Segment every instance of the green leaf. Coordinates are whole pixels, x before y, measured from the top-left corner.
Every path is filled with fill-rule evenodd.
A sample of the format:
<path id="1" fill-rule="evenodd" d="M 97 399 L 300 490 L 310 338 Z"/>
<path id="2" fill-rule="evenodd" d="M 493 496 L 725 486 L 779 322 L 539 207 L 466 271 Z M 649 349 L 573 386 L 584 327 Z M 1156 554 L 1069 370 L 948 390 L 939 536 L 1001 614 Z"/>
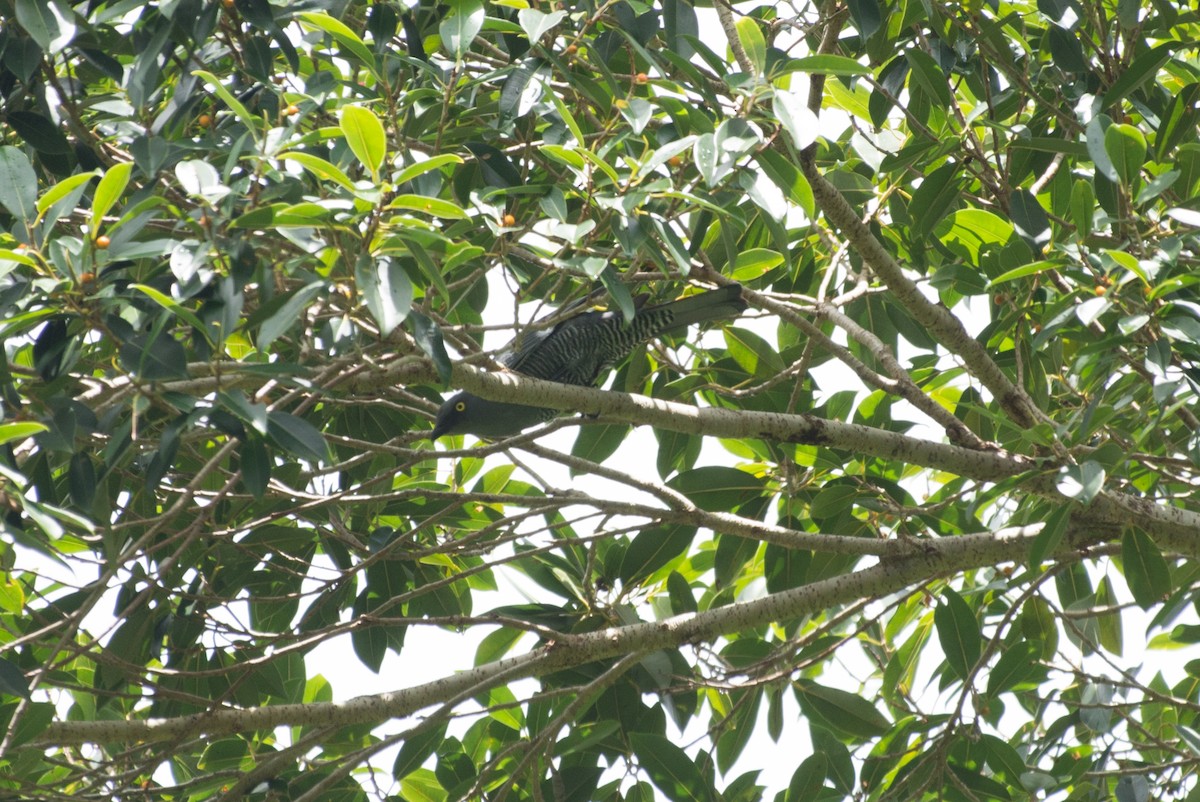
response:
<path id="1" fill-rule="evenodd" d="M 764 487 L 764 480 L 745 471 L 725 466 L 706 466 L 682 472 L 667 482 L 668 486 L 686 495 L 700 508 L 711 511 L 732 511 L 748 501 L 761 495 Z"/>
<path id="2" fill-rule="evenodd" d="M 187 353 L 181 343 L 167 333 L 161 331 L 152 335 L 139 335 L 129 340 L 120 347 L 119 354 L 120 361 L 127 370 L 146 381 L 155 381 L 187 377 Z"/>
<path id="3" fill-rule="evenodd" d="M 627 736 L 641 767 L 649 776 L 654 785 L 672 802 L 710 802 L 710 795 L 707 790 L 710 785 L 695 764 L 679 746 L 661 735 L 645 732 L 632 732 Z"/>
<path id="4" fill-rule="evenodd" d="M 1144 610 L 1164 600 L 1172 590 L 1169 567 L 1155 543 L 1142 530 L 1130 528 L 1123 534 L 1121 544 L 1122 561 L 1125 578 L 1134 599 Z"/>
<path id="5" fill-rule="evenodd" d="M 29 683 L 23 672 L 13 663 L 6 659 L 0 657 L 0 693 L 30 699 L 30 688 Z"/>
<path id="6" fill-rule="evenodd" d="M 790 136 L 796 149 L 803 149 L 816 140 L 820 128 L 817 118 L 808 108 L 800 96 L 794 93 L 777 90 L 773 96 L 772 106 L 774 113 Z"/>
<path id="7" fill-rule="evenodd" d="M 45 53 L 56 54 L 61 53 L 74 38 L 77 32 L 75 13 L 66 0 L 15 0 L 16 20 Z"/>
<path id="8" fill-rule="evenodd" d="M 966 680 L 979 658 L 982 644 L 979 627 L 973 612 L 964 600 L 952 589 L 946 588 L 943 593 L 943 599 L 934 612 L 934 623 L 942 649 L 946 656 L 947 664 L 959 679 Z"/>
<path id="9" fill-rule="evenodd" d="M 829 54 L 824 54 L 788 60 L 785 70 L 850 77 L 871 74 L 871 69 L 848 57 Z"/>
<path id="10" fill-rule="evenodd" d="M 1092 159 L 1096 169 L 1102 176 L 1115 183 L 1120 180 L 1117 170 L 1108 154 L 1105 144 L 1106 138 L 1106 128 L 1112 124 L 1110 119 L 1104 115 L 1096 115 L 1087 125 L 1085 129 L 1085 136 L 1088 154 Z"/>
<path id="11" fill-rule="evenodd" d="M 986 248 L 1007 243 L 1015 230 L 1011 222 L 989 211 L 980 209 L 958 209 L 943 218 L 934 228 L 934 233 L 940 241 L 948 245 L 958 245 L 965 248 L 972 261 L 977 261 Z"/>
<path id="12" fill-rule="evenodd" d="M 747 329 L 739 326 L 726 326 L 723 333 L 729 353 L 742 369 L 755 377 L 764 379 L 777 375 L 783 371 L 785 367 L 776 349 L 762 337 Z"/>
<path id="13" fill-rule="evenodd" d="M 1095 195 L 1091 183 L 1086 179 L 1081 178 L 1076 180 L 1073 186 L 1070 201 L 1071 218 L 1076 227 L 1077 236 L 1081 239 L 1086 239 L 1091 233 L 1096 211 Z"/>
<path id="14" fill-rule="evenodd" d="M 1077 35 L 1056 25 L 1048 26 L 1047 39 L 1048 48 L 1055 65 L 1065 73 L 1083 73 L 1087 71 L 1088 65 Z"/>
<path id="15" fill-rule="evenodd" d="M 537 44 L 544 35 L 566 18 L 566 12 L 562 10 L 547 13 L 531 8 L 522 8 L 517 13 L 518 22 L 531 44 Z"/>
<path id="16" fill-rule="evenodd" d="M 256 342 L 258 349 L 265 352 L 278 337 L 298 324 L 302 323 L 302 312 L 308 305 L 324 288 L 324 282 L 315 281 L 287 295 L 280 296 L 272 306 L 261 307 L 259 311 L 266 314 L 260 325 Z M 248 327 L 257 322 L 253 316 L 247 322 Z"/>
<path id="17" fill-rule="evenodd" d="M 1005 648 L 994 666 L 989 673 L 987 689 L 987 695 L 994 698 L 1037 674 L 1037 661 L 1040 649 L 1026 641 L 1022 641 Z"/>
<path id="18" fill-rule="evenodd" d="M 399 750 L 393 766 L 392 776 L 398 781 L 403 779 L 421 767 L 424 762 L 437 751 L 438 747 L 444 742 L 447 726 L 445 721 L 432 726 L 428 726 L 421 732 L 409 736 L 403 743 Z"/>
<path id="19" fill-rule="evenodd" d="M 1037 254 L 1050 242 L 1051 232 L 1049 218 L 1038 200 L 1028 190 L 1018 189 L 1010 194 L 1010 214 L 1016 231 Z"/>
<path id="20" fill-rule="evenodd" d="M 463 164 L 463 158 L 453 154 L 440 154 L 415 163 L 401 170 L 393 179 L 393 183 L 400 186 L 420 176 L 449 164 Z"/>
<path id="21" fill-rule="evenodd" d="M 295 17 L 313 28 L 325 31 L 374 74 L 378 77 L 375 57 L 371 51 L 354 31 L 337 19 L 324 13 L 303 12 Z"/>
<path id="22" fill-rule="evenodd" d="M 41 113 L 30 111 L 9 111 L 5 117 L 5 121 L 12 130 L 43 157 L 61 157 L 72 152 L 72 147 L 57 124 Z"/>
<path id="23" fill-rule="evenodd" d="M 414 339 L 423 352 L 431 358 L 443 384 L 448 386 L 451 376 L 452 366 L 444 344 L 442 333 L 437 323 L 418 311 L 409 312 L 408 318 L 410 322 Z"/>
<path id="24" fill-rule="evenodd" d="M 261 499 L 268 488 L 273 463 L 262 439 L 253 435 L 243 440 L 239 452 L 241 477 L 243 486 L 255 499 Z"/>
<path id="25" fill-rule="evenodd" d="M 380 169 L 386 156 L 387 148 L 386 134 L 383 125 L 375 114 L 369 110 L 360 106 L 349 105 L 342 107 L 340 117 L 340 128 L 351 150 L 362 165 L 368 169 L 374 180 L 378 181 Z"/>
<path id="26" fill-rule="evenodd" d="M 799 206 L 810 219 L 815 216 L 815 201 L 810 184 L 799 169 L 774 149 L 768 148 L 758 152 L 755 157 L 764 172 L 784 193 L 791 202 Z"/>
<path id="27" fill-rule="evenodd" d="M 735 26 L 739 42 L 753 66 L 753 70 L 756 75 L 761 75 L 764 69 L 766 61 L 766 42 L 758 23 L 756 19 L 750 16 L 742 16 L 736 21 Z"/>
<path id="28" fill-rule="evenodd" d="M 1186 85 L 1172 97 L 1167 113 L 1163 115 L 1157 130 L 1154 145 L 1158 161 L 1164 161 L 1173 150 L 1190 136 L 1194 136 L 1200 111 L 1197 107 L 1197 103 L 1200 99 L 1200 82 L 1194 82 Z"/>
<path id="29" fill-rule="evenodd" d="M 139 291 L 147 296 L 160 306 L 173 314 L 202 334 L 211 342 L 211 338 L 208 335 L 208 328 L 192 311 L 181 305 L 169 296 L 150 286 L 141 284 L 132 284 L 129 288 Z"/>
<path id="30" fill-rule="evenodd" d="M 696 527 L 676 524 L 651 527 L 639 532 L 633 539 L 624 553 L 618 572 L 617 578 L 627 585 L 639 583 L 687 551 L 694 539 L 697 531 Z"/>
<path id="31" fill-rule="evenodd" d="M 1085 505 L 1090 503 L 1103 488 L 1106 478 L 1106 473 L 1102 466 L 1092 461 L 1086 461 L 1080 464 L 1065 466 L 1059 470 L 1056 487 L 1065 496 L 1076 500 Z"/>
<path id="32" fill-rule="evenodd" d="M 440 25 L 440 34 L 447 52 L 457 63 L 467 53 L 483 26 L 486 14 L 484 5 L 477 0 L 453 0 L 450 4 L 450 14 L 443 19 Z"/>
<path id="33" fill-rule="evenodd" d="M 798 680 L 795 686 L 796 695 L 802 710 L 817 723 L 834 733 L 839 733 L 864 740 L 880 737 L 889 729 L 890 723 L 871 701 L 857 694 L 836 688 L 824 686 L 808 680 Z"/>
<path id="34" fill-rule="evenodd" d="M 363 254 L 356 260 L 355 275 L 356 285 L 379 329 L 380 336 L 386 338 L 410 313 L 413 297 L 413 288 L 407 273 L 401 265 L 386 257 L 372 257 L 368 254 Z"/>
<path id="35" fill-rule="evenodd" d="M 39 215 L 45 215 L 48 209 L 75 190 L 88 183 L 95 177 L 102 174 L 99 170 L 93 170 L 88 172 L 80 173 L 66 178 L 52 186 L 37 200 L 36 207 Z M 94 231 L 97 223 L 94 215 L 92 228 Z M 93 208 L 95 208 L 95 200 L 93 200 Z"/>
<path id="36" fill-rule="evenodd" d="M 678 571 L 672 571 L 667 578 L 667 586 L 670 599 L 672 612 L 677 615 L 697 611 L 696 601 L 689 583 Z"/>
<path id="37" fill-rule="evenodd" d="M 819 797 L 824 787 L 828 769 L 828 762 L 823 754 L 817 753 L 808 756 L 802 761 L 793 774 L 789 783 L 785 802 L 811 802 Z"/>
<path id="38" fill-rule="evenodd" d="M 1152 79 L 1163 65 L 1170 59 L 1174 51 L 1184 44 L 1179 41 L 1167 41 L 1137 55 L 1129 66 L 1109 88 L 1100 104 L 1100 108 L 1111 108 L 1119 104 L 1121 99 L 1136 91 L 1146 82 Z"/>
<path id="39" fill-rule="evenodd" d="M 49 429 L 45 424 L 29 421 L 19 421 L 0 424 L 0 444 L 5 444 L 10 442 L 22 440 Z"/>
<path id="40" fill-rule="evenodd" d="M 953 102 L 945 74 L 931 55 L 919 49 L 914 48 L 907 51 L 906 55 L 910 68 L 910 88 L 913 81 L 925 90 L 930 100 L 936 101 L 943 108 L 948 108 Z"/>
<path id="41" fill-rule="evenodd" d="M 961 189 L 960 165 L 953 162 L 948 162 L 924 178 L 913 194 L 910 210 L 913 215 L 912 234 L 913 238 L 922 238 L 928 235 L 958 201 Z"/>
<path id="42" fill-rule="evenodd" d="M 332 163 L 311 154 L 300 152 L 285 152 L 278 154 L 277 159 L 295 161 L 319 178 L 333 181 L 344 188 L 353 191 L 357 188 L 347 175 Z"/>
<path id="43" fill-rule="evenodd" d="M 403 209 L 422 213 L 445 219 L 468 219 L 467 213 L 455 203 L 446 200 L 410 194 L 396 196 L 388 205 L 388 209 Z"/>
<path id="44" fill-rule="evenodd" d="M 1097 589 L 1096 606 L 1102 612 L 1096 617 L 1100 635 L 1100 643 L 1107 652 L 1119 656 L 1123 655 L 1123 635 L 1122 616 L 1119 610 L 1120 600 L 1116 593 L 1110 577 L 1106 574 L 1101 579 L 1100 585 Z"/>
<path id="45" fill-rule="evenodd" d="M 10 146 L 0 147 L 0 202 L 19 222 L 28 224 L 36 219 L 37 187 L 37 178 L 27 156 L 20 150 Z"/>
<path id="46" fill-rule="evenodd" d="M 625 439 L 632 427 L 627 424 L 605 424 L 581 427 L 571 450 L 571 456 L 588 460 L 595 463 L 602 463 L 618 449 Z M 572 476 L 578 475 L 581 471 L 571 468 Z"/>
<path id="47" fill-rule="evenodd" d="M 210 86 L 212 90 L 245 125 L 249 131 L 256 134 L 262 121 L 257 118 L 235 97 L 215 74 L 204 70 L 195 70 L 192 74 L 202 79 Z"/>
<path id="48" fill-rule="evenodd" d="M 784 257 L 778 252 L 770 249 L 760 248 L 754 248 L 738 253 L 731 275 L 734 280 L 743 282 L 750 281 L 761 276 L 784 262 Z"/>
<path id="49" fill-rule="evenodd" d="M 1147 153 L 1147 144 L 1145 136 L 1134 126 L 1125 124 L 1113 124 L 1104 132 L 1104 145 L 1119 178 L 1127 186 L 1132 186 L 1138 178 Z"/>
<path id="50" fill-rule="evenodd" d="M 270 411 L 268 415 L 268 435 L 279 447 L 296 457 L 315 463 L 328 462 L 328 445 L 319 430 L 302 418 L 280 411 Z"/>

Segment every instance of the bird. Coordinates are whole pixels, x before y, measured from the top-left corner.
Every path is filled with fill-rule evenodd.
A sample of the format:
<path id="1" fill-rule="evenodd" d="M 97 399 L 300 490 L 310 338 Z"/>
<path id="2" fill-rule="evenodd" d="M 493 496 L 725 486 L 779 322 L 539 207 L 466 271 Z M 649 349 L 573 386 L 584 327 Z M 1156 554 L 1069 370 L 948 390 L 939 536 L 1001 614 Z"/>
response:
<path id="1" fill-rule="evenodd" d="M 730 284 L 718 289 L 695 294 L 662 304 L 646 306 L 646 296 L 639 296 L 634 317 L 627 323 L 620 311 L 589 311 L 571 315 L 549 327 L 523 333 L 505 348 L 499 360 L 506 368 L 526 376 L 577 386 L 594 386 L 602 374 L 629 355 L 638 346 L 654 338 L 689 326 L 734 318 L 747 308 L 740 284 Z M 470 434 L 491 439 L 506 438 L 559 415 L 559 411 L 527 405 L 486 400 L 463 390 L 446 400 L 438 410 L 430 440 L 449 434 Z"/>

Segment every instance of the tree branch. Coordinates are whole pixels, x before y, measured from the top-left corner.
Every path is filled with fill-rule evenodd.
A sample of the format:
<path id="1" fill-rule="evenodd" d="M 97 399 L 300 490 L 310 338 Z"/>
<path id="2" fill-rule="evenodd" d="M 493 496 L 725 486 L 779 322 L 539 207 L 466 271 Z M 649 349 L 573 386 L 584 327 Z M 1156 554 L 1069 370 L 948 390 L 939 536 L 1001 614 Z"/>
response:
<path id="1" fill-rule="evenodd" d="M 1025 559 L 1043 526 L 1035 525 L 920 543 L 908 557 L 884 560 L 878 565 L 749 601 L 737 602 L 707 611 L 674 616 L 664 620 L 609 628 L 580 635 L 564 635 L 520 656 L 503 659 L 408 689 L 355 698 L 344 702 L 275 705 L 251 710 L 225 709 L 168 719 L 55 722 L 44 731 L 39 747 L 120 741 L 160 741 L 203 733 L 213 736 L 285 726 L 343 726 L 378 723 L 387 719 L 405 717 L 467 691 L 476 692 L 497 683 L 538 676 L 626 654 L 672 647 L 807 615 L 867 597 L 883 597 L 935 576 Z M 1077 560 L 1084 554 L 1065 542 L 1053 556 L 1065 560 Z"/>
<path id="2" fill-rule="evenodd" d="M 901 266 L 870 231 L 839 191 L 817 168 L 810 148 L 801 156 L 800 167 L 811 185 L 816 202 L 829 221 L 841 231 L 860 255 L 891 290 L 895 299 L 901 304 L 944 345 L 963 359 L 969 369 L 988 389 L 1017 425 L 1030 428 L 1044 417 L 1023 389 L 1013 384 L 980 343 L 967 332 L 960 321 L 943 306 L 927 299 L 914 282 L 905 275 Z"/>

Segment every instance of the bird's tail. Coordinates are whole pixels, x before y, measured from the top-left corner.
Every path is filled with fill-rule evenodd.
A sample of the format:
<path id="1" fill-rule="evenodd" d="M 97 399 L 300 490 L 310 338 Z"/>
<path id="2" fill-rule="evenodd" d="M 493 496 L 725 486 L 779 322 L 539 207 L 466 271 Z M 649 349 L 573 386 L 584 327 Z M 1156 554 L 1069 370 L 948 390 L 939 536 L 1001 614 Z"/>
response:
<path id="1" fill-rule="evenodd" d="M 738 284 L 731 284 L 718 289 L 693 295 L 646 310 L 651 311 L 662 310 L 671 312 L 671 323 L 659 333 L 672 332 L 696 323 L 704 323 L 736 317 L 747 308 L 747 303 L 742 296 L 742 287 Z"/>

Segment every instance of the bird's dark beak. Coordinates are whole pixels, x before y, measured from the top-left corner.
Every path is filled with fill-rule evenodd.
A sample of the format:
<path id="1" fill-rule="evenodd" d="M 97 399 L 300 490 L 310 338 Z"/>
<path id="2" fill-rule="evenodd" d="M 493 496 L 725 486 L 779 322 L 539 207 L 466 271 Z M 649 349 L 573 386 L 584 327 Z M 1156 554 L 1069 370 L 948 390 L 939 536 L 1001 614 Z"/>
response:
<path id="1" fill-rule="evenodd" d="M 440 420 L 435 421 L 435 426 L 428 436 L 431 441 L 435 441 L 443 435 L 446 434 L 449 428 L 449 421 L 438 419 Z"/>

